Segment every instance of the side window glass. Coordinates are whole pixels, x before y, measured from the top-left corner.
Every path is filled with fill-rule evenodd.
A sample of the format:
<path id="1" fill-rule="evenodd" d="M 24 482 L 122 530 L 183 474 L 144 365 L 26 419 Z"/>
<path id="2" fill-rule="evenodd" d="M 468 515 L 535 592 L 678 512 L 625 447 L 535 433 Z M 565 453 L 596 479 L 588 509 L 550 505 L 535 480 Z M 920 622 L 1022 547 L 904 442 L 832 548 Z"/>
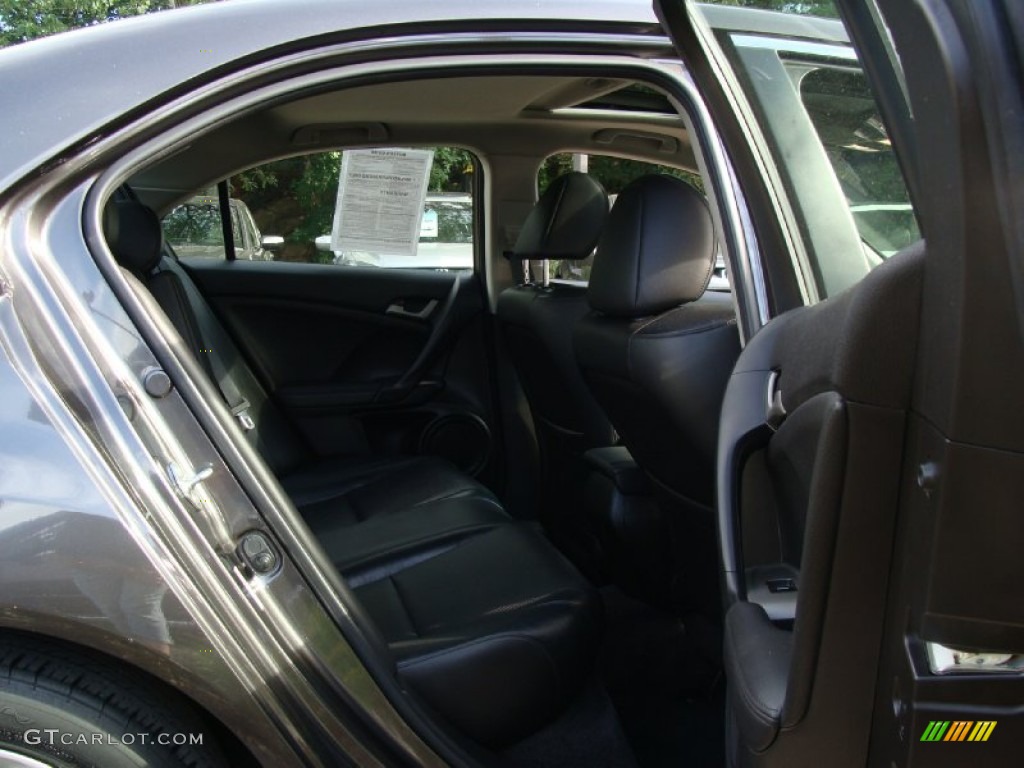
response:
<path id="1" fill-rule="evenodd" d="M 862 241 L 876 255 L 886 258 L 914 242 L 921 236 L 903 177 L 865 77 L 861 71 L 834 67 L 821 66 L 805 74 L 800 81 L 801 98 L 837 178 Z"/>
<path id="2" fill-rule="evenodd" d="M 798 267 L 810 300 L 835 294 L 855 283 L 882 261 L 921 237 L 907 187 L 877 103 L 832 0 L 792 3 L 781 0 L 710 0 L 717 5 L 748 5 L 750 11 L 720 15 L 719 40 L 749 101 L 777 171 L 802 247 L 794 248 Z M 785 11 L 780 15 L 753 8 Z M 786 216 L 786 206 L 780 206 L 780 215 Z M 704 9 L 710 18 L 713 11 L 726 9 Z"/>
<path id="3" fill-rule="evenodd" d="M 216 194 L 198 195 L 175 207 L 162 221 L 164 236 L 180 257 L 189 258 L 225 258 L 225 246 L 219 199 Z M 235 259 L 264 259 L 273 258 L 272 250 L 267 248 L 250 212 L 243 201 L 232 198 L 229 202 L 231 213 L 232 237 L 234 241 Z"/>
<path id="4" fill-rule="evenodd" d="M 679 177 L 703 193 L 703 183 L 699 173 L 664 165 L 610 156 L 561 153 L 548 157 L 540 166 L 537 183 L 538 194 L 542 194 L 553 180 L 565 173 L 575 170 L 584 171 L 599 181 L 608 193 L 612 207 L 619 192 L 633 180 L 649 174 L 663 174 Z M 593 259 L 593 254 L 583 261 L 550 261 L 551 279 L 587 284 L 589 280 Z M 725 274 L 724 258 L 720 254 L 709 288 L 713 290 L 730 290 Z"/>
<path id="5" fill-rule="evenodd" d="M 472 154 L 459 148 L 440 147 L 423 150 L 385 149 L 320 152 L 278 160 L 245 171 L 228 179 L 236 258 L 312 263 L 375 268 L 472 269 L 474 265 L 475 202 L 474 191 L 479 165 Z M 194 197 L 172 210 L 163 220 L 165 235 L 180 257 L 225 257 L 218 202 L 215 195 Z"/>

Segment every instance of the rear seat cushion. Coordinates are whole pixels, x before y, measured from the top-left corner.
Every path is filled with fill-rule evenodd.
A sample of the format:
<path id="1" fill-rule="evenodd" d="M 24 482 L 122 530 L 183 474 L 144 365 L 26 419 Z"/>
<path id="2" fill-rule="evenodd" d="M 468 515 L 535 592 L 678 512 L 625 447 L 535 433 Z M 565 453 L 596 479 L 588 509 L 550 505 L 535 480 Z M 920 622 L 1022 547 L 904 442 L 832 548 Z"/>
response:
<path id="1" fill-rule="evenodd" d="M 502 747 L 549 723 L 575 695 L 588 674 L 600 636 L 602 613 L 596 592 L 542 536 L 526 524 L 509 522 L 466 535 L 421 558 L 410 558 L 388 570 L 348 578 L 358 598 L 383 635 L 397 661 L 400 678 L 450 722 L 485 746 Z"/>
<path id="2" fill-rule="evenodd" d="M 316 461 L 280 477 L 282 485 L 313 529 L 318 531 L 353 525 L 375 516 L 382 516 L 441 500 L 472 496 L 488 499 L 497 504 L 492 494 L 483 486 L 445 460 L 432 457 L 351 457 Z"/>

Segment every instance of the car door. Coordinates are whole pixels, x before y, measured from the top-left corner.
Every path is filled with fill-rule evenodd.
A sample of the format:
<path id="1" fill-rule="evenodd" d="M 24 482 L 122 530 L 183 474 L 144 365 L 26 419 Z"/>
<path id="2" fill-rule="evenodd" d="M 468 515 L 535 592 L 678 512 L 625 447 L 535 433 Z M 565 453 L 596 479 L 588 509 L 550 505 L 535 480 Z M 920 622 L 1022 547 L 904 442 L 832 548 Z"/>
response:
<path id="1" fill-rule="evenodd" d="M 329 232 L 337 189 L 340 151 L 265 164 L 231 179 L 231 212 L 250 211 L 282 241 L 273 260 L 227 259 L 209 252 L 193 256 L 181 245 L 187 232 L 172 212 L 164 219 L 165 239 L 178 250 L 179 262 L 189 272 L 264 386 L 314 453 L 321 456 L 421 454 L 442 456 L 500 491 L 500 468 L 488 362 L 488 328 L 483 291 L 473 262 L 474 216 L 471 193 L 463 193 L 458 266 L 439 268 L 430 248 L 453 237 L 448 219 L 426 234 L 417 254 L 401 257 L 364 254 L 362 260 L 331 252 L 320 231 Z M 318 164 L 328 167 L 317 195 L 296 193 L 295 168 Z M 251 178 L 259 178 L 264 185 L 253 192 Z"/>
<path id="2" fill-rule="evenodd" d="M 1024 560 L 1017 499 L 1021 498 L 1024 426 L 1017 406 L 1024 378 L 1019 180 L 1023 155 L 1019 44 L 1024 27 L 1020 6 L 996 1 L 914 3 L 837 1 L 844 25 L 747 10 L 695 6 L 682 0 L 654 0 L 660 18 L 697 80 L 732 158 L 759 238 L 768 286 L 788 269 L 803 298 L 795 307 L 776 292 L 771 319 L 749 340 L 734 370 L 723 408 L 718 465 L 718 511 L 726 614 L 725 657 L 729 693 L 727 754 L 732 765 L 995 765 L 1017 764 L 1021 745 Z M 873 164 L 892 147 L 902 174 Z M 870 115 L 857 104 L 866 87 L 876 106 Z M 836 119 L 822 131 L 820 108 Z M 781 8 L 827 4 L 755 3 Z M 848 137 L 840 141 L 835 125 L 846 125 Z M 818 98 L 832 87 L 833 105 Z"/>

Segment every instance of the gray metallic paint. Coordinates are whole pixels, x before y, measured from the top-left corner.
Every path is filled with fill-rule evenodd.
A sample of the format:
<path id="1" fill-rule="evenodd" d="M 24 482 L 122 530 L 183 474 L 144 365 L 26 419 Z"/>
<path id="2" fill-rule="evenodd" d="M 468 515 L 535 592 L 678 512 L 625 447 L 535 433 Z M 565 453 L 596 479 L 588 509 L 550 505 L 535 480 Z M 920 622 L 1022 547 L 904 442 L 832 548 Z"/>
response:
<path id="1" fill-rule="evenodd" d="M 109 536 L 122 525 L 117 558 L 105 542 L 95 554 L 84 548 L 86 562 L 109 564 L 122 584 L 137 579 L 139 562 L 155 564 L 161 578 L 146 574 L 184 605 L 192 622 L 175 630 L 170 651 L 158 651 L 116 620 L 87 610 L 106 631 L 100 637 L 72 617 L 5 602 L 0 621 L 90 646 L 135 664 L 178 688 L 212 712 L 268 765 L 330 765 L 349 759 L 362 766 L 382 763 L 342 720 L 350 710 L 346 696 L 363 700 L 374 715 L 389 708 L 311 591 L 289 562 L 270 579 L 246 579 L 232 550 L 240 534 L 263 523 L 177 394 L 153 402 L 138 386 L 141 371 L 157 362 L 132 329 L 131 321 L 114 301 L 81 237 L 80 220 L 83 197 L 92 179 L 57 198 L 24 198 L 8 209 L 15 224 L 3 229 L 5 241 L 0 266 L 11 288 L 0 328 L 1 341 L 22 380 L 32 383 L 33 396 L 60 428 L 60 436 L 76 455 L 77 465 L 98 483 L 108 503 Z M 185 469 L 209 465 L 217 471 L 189 501 L 174 492 L 163 468 L 171 461 Z M 25 585 L 40 605 L 66 588 L 66 573 L 47 574 Z M 61 521 L 78 532 L 96 524 L 94 518 L 80 521 L 75 510 Z M 438 764 L 414 738 L 410 750 L 420 765 Z M 73 547 L 64 556 L 80 558 L 81 536 L 60 541 Z M 89 289 L 78 292 L 64 278 L 67 273 Z M 396 743 L 402 744 L 400 726 L 389 724 Z M 130 401 L 130 424 L 120 402 Z M 115 605 L 123 598 L 107 595 L 106 605 Z M 49 254 L 62 254 L 59 267 Z"/>
<path id="2" fill-rule="evenodd" d="M 234 0 L 117 21 L 0 51 L 0 69 L 6 75 L 5 96 L 19 102 L 19 110 L 0 117 L 7 147 L 0 157 L 0 191 L 50 157 L 76 142 L 92 142 L 113 119 L 180 91 L 183 83 L 191 90 L 243 62 L 250 64 L 310 45 L 425 32 L 432 26 L 466 23 L 474 31 L 521 25 L 523 20 L 532 19 L 538 29 L 550 28 L 552 22 L 592 32 L 595 24 L 622 24 L 661 34 L 649 2 L 614 0 L 596 0 L 587 3 L 531 2 L 527 13 L 514 13 L 503 3 L 400 1 L 381 3 L 328 0 L 304 0 L 302 5 L 264 0 Z"/>

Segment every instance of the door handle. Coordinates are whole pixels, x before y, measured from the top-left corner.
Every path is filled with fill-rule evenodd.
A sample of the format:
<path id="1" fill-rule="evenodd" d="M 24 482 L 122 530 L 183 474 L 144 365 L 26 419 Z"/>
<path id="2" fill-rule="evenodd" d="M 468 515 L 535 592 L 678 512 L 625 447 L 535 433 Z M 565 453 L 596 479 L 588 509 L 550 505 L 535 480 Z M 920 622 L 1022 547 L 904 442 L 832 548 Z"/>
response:
<path id="1" fill-rule="evenodd" d="M 387 315 L 419 320 L 424 320 L 428 319 L 438 305 L 438 301 L 430 298 L 422 308 L 416 311 L 406 309 L 404 305 L 404 300 L 397 301 L 388 306 L 385 313 Z"/>

